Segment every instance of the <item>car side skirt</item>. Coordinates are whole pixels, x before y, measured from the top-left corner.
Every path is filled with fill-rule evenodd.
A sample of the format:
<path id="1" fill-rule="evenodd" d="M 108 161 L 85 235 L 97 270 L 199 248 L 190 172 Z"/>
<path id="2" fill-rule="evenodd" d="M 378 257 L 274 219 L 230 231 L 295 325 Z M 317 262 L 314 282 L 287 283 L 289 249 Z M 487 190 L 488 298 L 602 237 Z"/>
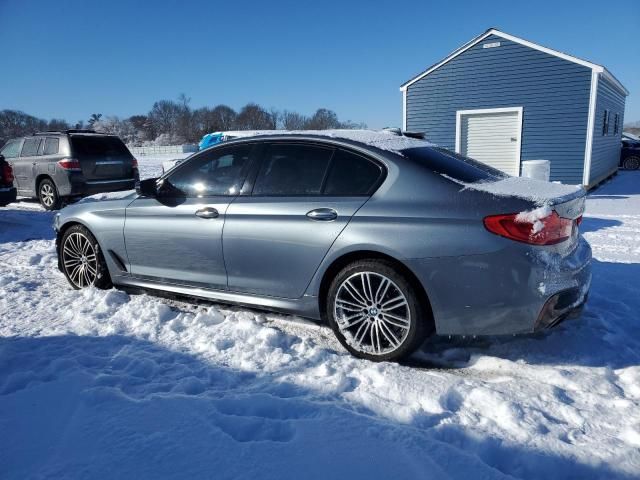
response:
<path id="1" fill-rule="evenodd" d="M 317 297 L 306 295 L 298 299 L 290 299 L 255 295 L 210 289 L 176 284 L 164 283 L 132 276 L 118 275 L 112 276 L 113 283 L 118 286 L 133 287 L 164 292 L 217 302 L 267 310 L 282 313 L 297 315 L 315 320 L 321 320 Z"/>

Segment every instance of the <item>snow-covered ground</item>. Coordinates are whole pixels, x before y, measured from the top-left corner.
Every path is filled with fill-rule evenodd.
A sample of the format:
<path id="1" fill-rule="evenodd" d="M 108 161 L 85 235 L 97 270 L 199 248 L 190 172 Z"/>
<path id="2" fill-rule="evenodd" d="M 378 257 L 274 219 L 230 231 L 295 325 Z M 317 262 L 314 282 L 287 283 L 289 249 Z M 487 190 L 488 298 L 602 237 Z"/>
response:
<path id="1" fill-rule="evenodd" d="M 0 209 L 0 477 L 10 479 L 37 478 L 430 478 L 554 478 L 640 478 L 640 173 L 623 173 L 590 195 L 582 228 L 594 251 L 593 284 L 588 306 L 580 319 L 565 322 L 555 330 L 535 337 L 468 340 L 437 339 L 427 343 L 409 365 L 379 364 L 353 359 L 339 346 L 328 329 L 297 318 L 232 307 L 99 290 L 73 291 L 56 267 L 51 215 L 28 200 Z M 142 177 L 157 176 L 160 159 L 140 159 Z"/>

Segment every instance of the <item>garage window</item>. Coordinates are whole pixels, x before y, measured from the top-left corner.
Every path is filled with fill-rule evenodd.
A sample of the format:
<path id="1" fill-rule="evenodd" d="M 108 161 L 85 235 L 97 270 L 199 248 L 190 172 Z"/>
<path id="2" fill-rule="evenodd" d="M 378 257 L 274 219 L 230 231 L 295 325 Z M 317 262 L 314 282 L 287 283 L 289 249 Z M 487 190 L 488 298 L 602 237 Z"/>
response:
<path id="1" fill-rule="evenodd" d="M 619 114 L 615 114 L 614 117 L 614 135 L 617 135 L 619 132 Z"/>
<path id="2" fill-rule="evenodd" d="M 608 135 L 609 131 L 609 117 L 610 113 L 609 110 L 604 109 L 604 112 L 603 116 L 602 135 L 604 136 Z"/>

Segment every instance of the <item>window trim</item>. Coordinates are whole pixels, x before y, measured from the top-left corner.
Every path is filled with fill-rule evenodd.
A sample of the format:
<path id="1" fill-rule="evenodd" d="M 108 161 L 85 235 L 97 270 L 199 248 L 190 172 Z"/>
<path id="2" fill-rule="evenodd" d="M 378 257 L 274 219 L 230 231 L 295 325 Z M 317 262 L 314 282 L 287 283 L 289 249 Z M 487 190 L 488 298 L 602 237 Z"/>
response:
<path id="1" fill-rule="evenodd" d="M 620 129 L 619 126 L 619 115 L 620 114 L 616 113 L 614 115 L 614 130 L 613 134 L 616 135 L 618 134 Z"/>

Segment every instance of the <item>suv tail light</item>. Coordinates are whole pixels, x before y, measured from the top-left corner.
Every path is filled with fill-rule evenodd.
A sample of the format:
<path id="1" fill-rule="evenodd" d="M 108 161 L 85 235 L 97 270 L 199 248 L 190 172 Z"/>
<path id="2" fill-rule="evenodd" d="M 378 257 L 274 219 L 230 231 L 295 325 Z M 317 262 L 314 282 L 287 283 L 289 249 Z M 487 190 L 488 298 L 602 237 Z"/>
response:
<path id="1" fill-rule="evenodd" d="M 484 224 L 486 229 L 492 233 L 512 240 L 534 245 L 552 245 L 560 243 L 570 238 L 572 234 L 574 225 L 578 226 L 579 220 L 574 220 L 562 218 L 554 210 L 552 213 L 542 218 L 534 220 L 527 220 L 519 218 L 520 214 L 509 214 L 488 216 L 484 218 Z"/>
<path id="2" fill-rule="evenodd" d="M 4 163 L 4 164 L 0 172 L 3 183 L 10 185 L 12 184 L 14 179 L 13 170 L 11 166 L 7 163 Z"/>
<path id="3" fill-rule="evenodd" d="M 138 162 L 136 158 L 133 158 L 132 161 L 132 168 L 134 169 L 138 169 Z"/>
<path id="4" fill-rule="evenodd" d="M 81 171 L 81 167 L 80 163 L 77 159 L 69 158 L 65 158 L 57 162 L 57 165 L 61 168 L 68 171 Z"/>

